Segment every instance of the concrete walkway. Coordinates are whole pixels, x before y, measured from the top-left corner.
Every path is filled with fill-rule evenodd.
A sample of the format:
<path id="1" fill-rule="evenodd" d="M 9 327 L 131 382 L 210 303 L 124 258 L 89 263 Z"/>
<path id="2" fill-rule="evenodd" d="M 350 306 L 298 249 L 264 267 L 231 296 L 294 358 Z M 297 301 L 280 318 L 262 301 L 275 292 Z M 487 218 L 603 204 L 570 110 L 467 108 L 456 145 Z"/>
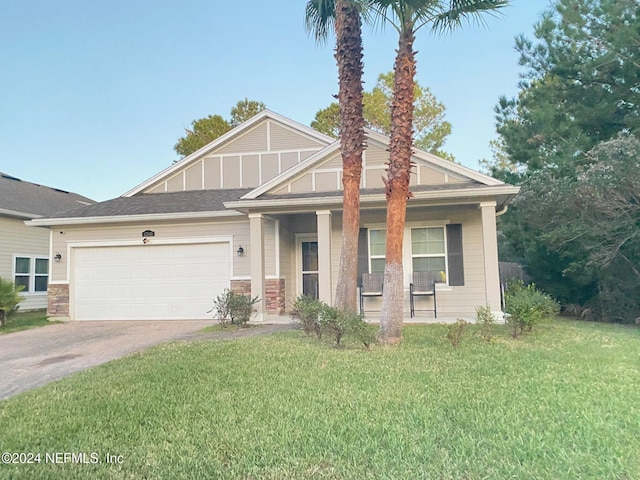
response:
<path id="1" fill-rule="evenodd" d="M 191 341 L 232 339 L 276 332 L 292 328 L 292 325 L 262 325 L 233 332 L 199 333 L 200 329 L 218 323 L 210 319 L 209 321 L 108 321 L 74 322 L 52 325 L 8 334 L 0 336 L 0 400 L 46 384 L 52 381 L 146 348 L 160 343 L 177 340 Z"/>

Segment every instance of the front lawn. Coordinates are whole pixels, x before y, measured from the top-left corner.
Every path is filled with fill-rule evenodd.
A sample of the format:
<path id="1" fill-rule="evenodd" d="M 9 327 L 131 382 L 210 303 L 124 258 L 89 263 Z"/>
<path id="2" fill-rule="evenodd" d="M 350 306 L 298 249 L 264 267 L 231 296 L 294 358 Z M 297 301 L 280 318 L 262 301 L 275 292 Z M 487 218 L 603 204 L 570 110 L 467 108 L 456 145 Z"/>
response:
<path id="1" fill-rule="evenodd" d="M 7 317 L 5 326 L 0 328 L 0 334 L 4 334 L 38 327 L 51 324 L 50 323 L 47 318 L 45 310 L 32 310 L 34 311 L 21 312 L 15 313 Z"/>
<path id="2" fill-rule="evenodd" d="M 513 341 L 502 328 L 497 341 L 490 345 L 475 337 L 466 338 L 456 351 L 446 339 L 447 326 L 405 326 L 405 340 L 399 347 L 364 350 L 353 344 L 339 350 L 303 337 L 300 331 L 230 341 L 167 344 L 80 374 L 0 403 L 0 452 L 40 453 L 40 464 L 0 465 L 0 478 L 215 479 L 507 479 L 640 479 L 640 329 L 561 320 L 538 328 L 538 332 Z M 69 457 L 50 455 L 67 452 Z"/>

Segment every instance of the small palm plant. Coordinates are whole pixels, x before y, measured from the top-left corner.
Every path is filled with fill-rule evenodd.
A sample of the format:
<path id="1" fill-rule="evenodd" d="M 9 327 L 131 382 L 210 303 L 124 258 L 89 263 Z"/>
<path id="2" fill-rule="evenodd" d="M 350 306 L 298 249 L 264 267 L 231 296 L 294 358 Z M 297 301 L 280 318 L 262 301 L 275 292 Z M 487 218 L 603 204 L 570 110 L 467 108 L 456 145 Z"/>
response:
<path id="1" fill-rule="evenodd" d="M 0 277 L 0 328 L 5 326 L 6 320 L 7 317 L 16 310 L 18 305 L 23 299 L 18 293 L 23 290 L 24 286 L 17 286 L 13 281 L 5 280 Z"/>

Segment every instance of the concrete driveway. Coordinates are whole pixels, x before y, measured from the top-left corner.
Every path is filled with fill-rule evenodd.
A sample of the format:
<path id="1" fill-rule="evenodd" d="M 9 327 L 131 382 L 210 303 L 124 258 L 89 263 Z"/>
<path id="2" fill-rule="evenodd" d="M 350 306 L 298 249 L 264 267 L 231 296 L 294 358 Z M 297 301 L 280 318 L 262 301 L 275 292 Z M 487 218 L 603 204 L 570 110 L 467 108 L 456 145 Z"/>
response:
<path id="1" fill-rule="evenodd" d="M 195 332 L 216 322 L 211 321 L 120 321 L 76 322 L 49 325 L 44 327 L 12 333 L 0 336 L 0 400 L 43 385 L 51 381 L 149 347 L 156 344 L 173 340 L 198 337 Z"/>

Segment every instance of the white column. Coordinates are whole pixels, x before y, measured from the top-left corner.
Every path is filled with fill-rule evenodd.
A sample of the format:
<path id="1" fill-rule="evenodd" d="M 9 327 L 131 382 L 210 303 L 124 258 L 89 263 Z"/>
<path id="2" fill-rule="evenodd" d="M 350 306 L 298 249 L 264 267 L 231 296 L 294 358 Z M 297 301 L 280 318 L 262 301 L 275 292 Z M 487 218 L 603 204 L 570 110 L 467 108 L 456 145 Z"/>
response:
<path id="1" fill-rule="evenodd" d="M 317 219 L 318 252 L 319 288 L 319 299 L 331 306 L 333 294 L 332 287 L 332 263 L 331 244 L 332 238 L 331 211 L 326 210 L 316 211 Z"/>
<path id="2" fill-rule="evenodd" d="M 483 254 L 484 262 L 485 286 L 486 302 L 491 308 L 495 316 L 502 318 L 500 298 L 499 268 L 496 221 L 496 201 L 480 203 L 482 223 Z"/>
<path id="3" fill-rule="evenodd" d="M 264 249 L 264 219 L 263 214 L 249 214 L 250 226 L 250 249 L 251 293 L 252 298 L 258 296 L 260 300 L 255 306 L 257 315 L 256 320 L 260 321 L 264 319 L 266 302 L 265 295 L 265 272 Z"/>

